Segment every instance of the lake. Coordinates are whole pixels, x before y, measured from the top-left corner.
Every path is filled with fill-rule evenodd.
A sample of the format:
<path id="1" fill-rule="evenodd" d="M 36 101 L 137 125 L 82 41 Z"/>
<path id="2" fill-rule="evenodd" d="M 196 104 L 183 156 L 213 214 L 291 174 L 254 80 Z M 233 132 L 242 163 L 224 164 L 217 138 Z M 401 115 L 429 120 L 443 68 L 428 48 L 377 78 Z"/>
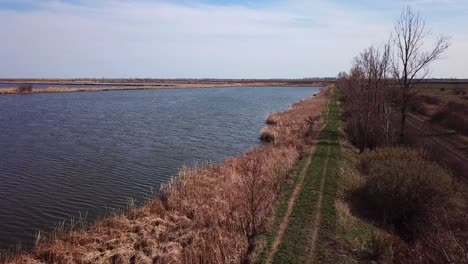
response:
<path id="1" fill-rule="evenodd" d="M 260 87 L 250 88 L 152 90 L 16 95 L 0 95 L 0 249 L 8 249 L 12 244 L 21 243 L 25 249 L 31 248 L 36 234 L 39 230 L 50 231 L 59 222 L 82 216 L 91 221 L 113 209 L 125 208 L 130 197 L 140 202 L 155 192 L 185 165 L 204 164 L 208 162 L 219 162 L 230 156 L 237 156 L 252 148 L 261 144 L 258 137 L 269 113 L 286 110 L 296 101 L 313 96 L 320 88 L 302 87 Z"/>

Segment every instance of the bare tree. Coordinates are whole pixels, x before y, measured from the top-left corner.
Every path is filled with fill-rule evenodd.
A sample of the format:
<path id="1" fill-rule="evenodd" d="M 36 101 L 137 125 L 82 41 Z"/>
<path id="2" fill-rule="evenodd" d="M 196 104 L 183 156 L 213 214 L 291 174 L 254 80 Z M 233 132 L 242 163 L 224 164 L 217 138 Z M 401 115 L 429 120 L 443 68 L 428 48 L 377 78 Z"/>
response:
<path id="1" fill-rule="evenodd" d="M 398 82 L 398 86 L 400 90 L 400 111 L 401 115 L 400 132 L 400 141 L 404 140 L 407 110 L 408 105 L 411 98 L 416 92 L 415 87 L 423 81 L 427 76 L 429 72 L 429 68 L 430 64 L 438 59 L 450 46 L 450 42 L 448 36 L 439 36 L 431 49 L 425 51 L 424 42 L 429 35 L 429 31 L 426 27 L 425 21 L 420 16 L 418 12 L 414 12 L 410 7 L 407 7 L 396 22 L 392 39 L 393 45 L 395 49 L 392 58 L 392 70 L 393 76 Z"/>
<path id="2" fill-rule="evenodd" d="M 347 129 L 352 138 L 353 143 L 359 148 L 361 152 L 366 148 L 372 148 L 381 144 L 385 135 L 382 135 L 385 130 L 381 118 L 386 108 L 385 96 L 387 87 L 388 80 L 387 76 L 389 60 L 389 45 L 385 45 L 381 48 L 372 46 L 362 52 L 359 56 L 354 59 L 353 67 L 349 75 L 341 74 L 338 79 L 337 85 L 341 88 L 346 99 L 345 105 L 346 111 L 349 117 Z"/>

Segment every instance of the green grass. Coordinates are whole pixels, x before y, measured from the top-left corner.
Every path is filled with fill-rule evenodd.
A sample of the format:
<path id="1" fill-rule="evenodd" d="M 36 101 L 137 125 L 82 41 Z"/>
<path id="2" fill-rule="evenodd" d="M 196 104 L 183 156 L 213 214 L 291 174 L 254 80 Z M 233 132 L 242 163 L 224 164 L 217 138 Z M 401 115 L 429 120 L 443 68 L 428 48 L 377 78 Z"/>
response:
<path id="1" fill-rule="evenodd" d="M 352 147 L 350 143 L 340 140 L 342 144 L 338 157 L 338 163 L 336 166 L 335 176 L 336 184 L 331 186 L 335 187 L 335 200 L 333 205 L 328 204 L 328 210 L 331 212 L 329 218 L 331 223 L 322 225 L 320 240 L 317 250 L 317 259 L 316 263 L 344 263 L 372 263 L 372 256 L 374 252 L 375 237 L 380 234 L 380 230 L 376 227 L 358 218 L 352 216 L 351 212 L 342 209 L 341 214 L 336 207 L 336 202 L 340 203 L 345 207 L 349 208 L 347 202 L 348 195 L 363 183 L 356 168 L 356 164 L 358 161 L 358 151 Z"/>
<path id="2" fill-rule="evenodd" d="M 329 113 L 327 119 L 327 124 L 321 132 L 319 136 L 319 141 L 316 152 L 309 167 L 303 184 L 303 188 L 295 204 L 283 242 L 280 246 L 273 259 L 273 263 L 305 263 L 309 261 L 313 250 L 311 237 L 313 232 L 314 218 L 316 214 L 320 192 L 320 184 L 323 177 L 325 177 L 325 181 L 322 204 L 322 214 L 320 224 L 320 230 L 317 245 L 317 253 L 321 247 L 327 243 L 327 239 L 334 231 L 336 224 L 336 213 L 334 208 L 334 202 L 336 195 L 337 182 L 338 160 L 340 146 L 338 142 L 338 129 L 340 124 L 339 115 L 340 117 L 339 109 L 336 102 L 336 98 L 332 98 L 329 107 Z M 326 166 L 326 175 L 322 175 Z"/>
<path id="3" fill-rule="evenodd" d="M 320 228 L 319 239 L 316 250 L 317 254 L 315 263 L 328 263 L 333 264 L 344 263 L 376 263 L 378 256 L 376 252 L 379 248 L 379 237 L 385 237 L 386 233 L 382 230 L 360 218 L 353 216 L 348 201 L 348 197 L 350 193 L 361 187 L 363 183 L 361 176 L 357 170 L 357 164 L 359 160 L 359 155 L 357 150 L 346 140 L 346 136 L 342 131 L 336 138 L 340 145 L 330 156 L 334 157 L 329 160 L 329 165 L 332 169 L 328 175 L 322 211 L 322 224 Z M 345 208 L 337 209 L 338 203 Z"/>
<path id="4" fill-rule="evenodd" d="M 264 241 L 265 245 L 255 262 L 256 263 L 265 263 L 277 233 L 277 231 L 286 214 L 288 206 L 288 203 L 296 187 L 300 181 L 300 176 L 303 170 L 307 169 L 305 167 L 310 156 L 308 155 L 303 157 L 295 170 L 294 176 L 286 185 L 282 191 L 279 204 L 275 214 L 273 226 L 265 233 L 258 238 L 258 241 Z"/>

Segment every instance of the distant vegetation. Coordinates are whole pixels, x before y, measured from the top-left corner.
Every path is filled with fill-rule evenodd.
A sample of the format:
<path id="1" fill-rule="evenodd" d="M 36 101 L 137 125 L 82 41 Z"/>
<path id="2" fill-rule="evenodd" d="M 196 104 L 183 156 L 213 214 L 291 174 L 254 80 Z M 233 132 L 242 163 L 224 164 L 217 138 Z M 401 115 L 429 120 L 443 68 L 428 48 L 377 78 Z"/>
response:
<path id="1" fill-rule="evenodd" d="M 29 84 L 22 84 L 17 87 L 18 94 L 19 93 L 31 93 L 33 89 L 33 85 Z"/>
<path id="2" fill-rule="evenodd" d="M 468 108 L 466 104 L 459 103 L 455 102 L 448 102 L 448 103 L 438 108 L 435 112 L 431 117 L 431 122 L 440 124 L 446 127 L 457 131 L 467 136 L 468 136 Z"/>

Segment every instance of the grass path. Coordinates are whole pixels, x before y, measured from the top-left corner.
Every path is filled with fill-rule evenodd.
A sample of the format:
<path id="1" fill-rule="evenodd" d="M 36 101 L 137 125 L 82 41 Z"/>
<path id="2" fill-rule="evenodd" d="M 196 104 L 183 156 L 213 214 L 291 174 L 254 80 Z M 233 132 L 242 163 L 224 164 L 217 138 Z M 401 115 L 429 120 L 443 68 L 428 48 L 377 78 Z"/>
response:
<path id="1" fill-rule="evenodd" d="M 320 257 L 316 249 L 326 243 L 327 237 L 336 222 L 336 215 L 334 203 L 336 194 L 339 146 L 338 141 L 339 113 L 335 98 L 331 98 L 327 111 L 326 122 L 319 135 L 319 141 L 314 156 L 308 160 L 302 168 L 299 179 L 287 203 L 287 209 L 282 219 L 268 252 L 268 256 L 260 263 L 312 263 Z"/>
<path id="2" fill-rule="evenodd" d="M 310 156 L 306 157 L 305 165 L 300 172 L 300 176 L 299 182 L 296 186 L 293 193 L 288 201 L 288 205 L 286 213 L 280 225 L 267 259 L 266 259 L 265 263 L 271 263 L 274 255 L 278 249 L 279 246 L 283 240 L 285 232 L 289 223 L 290 216 L 294 207 L 294 205 L 302 189 L 303 182 L 305 177 L 307 168 L 310 166 L 311 158 Z"/>

